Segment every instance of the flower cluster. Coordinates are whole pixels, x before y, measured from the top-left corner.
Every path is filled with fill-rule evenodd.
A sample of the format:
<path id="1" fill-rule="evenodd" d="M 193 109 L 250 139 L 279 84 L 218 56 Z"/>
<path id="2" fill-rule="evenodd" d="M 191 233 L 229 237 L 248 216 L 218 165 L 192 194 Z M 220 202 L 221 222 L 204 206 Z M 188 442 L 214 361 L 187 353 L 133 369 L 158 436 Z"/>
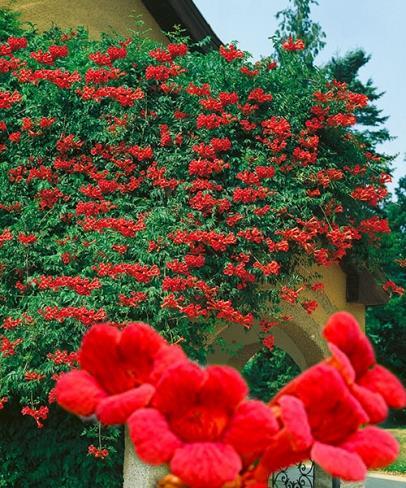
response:
<path id="1" fill-rule="evenodd" d="M 388 407 L 403 408 L 406 404 L 406 392 L 395 376 L 376 362 L 372 346 L 351 315 L 341 311 L 331 317 L 323 331 L 333 355 L 301 374 L 281 390 L 268 404 L 249 399 L 247 385 L 238 372 L 227 366 L 209 366 L 204 368 L 189 360 L 178 346 L 167 344 L 154 329 L 143 323 L 132 323 L 120 331 L 106 324 L 94 325 L 84 337 L 79 356 L 80 369 L 59 376 L 55 390 L 57 402 L 67 410 L 83 417 L 94 415 L 104 424 L 127 424 L 136 453 L 144 462 L 155 465 L 168 464 L 172 474 L 162 479 L 160 487 L 177 478 L 180 486 L 192 488 L 222 488 L 233 482 L 238 486 L 266 487 L 270 473 L 300 461 L 311 458 L 332 475 L 347 480 L 363 480 L 368 469 L 386 466 L 395 459 L 399 451 L 398 442 L 388 433 L 374 425 L 387 419 Z M 99 457 L 102 453 L 92 447 L 92 454 Z"/>
<path id="2" fill-rule="evenodd" d="M 304 49 L 305 47 L 303 40 L 299 39 L 294 40 L 291 36 L 282 45 L 283 49 L 287 51 L 300 51 Z"/>
<path id="3" fill-rule="evenodd" d="M 100 449 L 92 444 L 88 446 L 88 454 L 95 457 L 95 458 L 104 459 L 108 456 L 109 452 L 106 448 Z"/>
<path id="4" fill-rule="evenodd" d="M 39 408 L 35 409 L 32 408 L 28 406 L 24 406 L 21 411 L 22 415 L 28 415 L 34 418 L 38 428 L 42 428 L 44 424 L 43 425 L 42 421 L 47 419 L 49 411 L 49 408 L 46 406 L 40 406 Z"/>
<path id="5" fill-rule="evenodd" d="M 50 321 L 54 320 L 55 321 L 62 322 L 69 318 L 73 318 L 77 320 L 86 326 L 89 326 L 97 322 L 102 321 L 106 319 L 106 312 L 102 309 L 97 310 L 89 309 L 82 307 L 67 307 L 61 308 L 48 306 L 44 309 L 39 311 L 46 321 Z"/>
<path id="6" fill-rule="evenodd" d="M 33 280 L 40 290 L 49 289 L 57 291 L 59 288 L 66 287 L 72 289 L 76 293 L 80 295 L 88 295 L 95 289 L 99 288 L 100 284 L 99 280 L 95 279 L 89 280 L 89 279 L 78 276 L 73 277 L 69 276 L 61 276 L 55 277 L 42 275 L 39 279 Z"/>

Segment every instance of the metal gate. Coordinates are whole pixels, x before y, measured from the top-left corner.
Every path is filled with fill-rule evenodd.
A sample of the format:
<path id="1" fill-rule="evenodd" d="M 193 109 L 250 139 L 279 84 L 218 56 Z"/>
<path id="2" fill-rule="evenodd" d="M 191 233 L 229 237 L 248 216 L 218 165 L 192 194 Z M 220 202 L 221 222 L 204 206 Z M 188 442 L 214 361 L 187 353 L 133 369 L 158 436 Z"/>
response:
<path id="1" fill-rule="evenodd" d="M 315 467 L 314 463 L 310 462 L 308 463 L 300 463 L 273 474 L 271 480 L 271 487 L 276 488 L 315 488 Z"/>

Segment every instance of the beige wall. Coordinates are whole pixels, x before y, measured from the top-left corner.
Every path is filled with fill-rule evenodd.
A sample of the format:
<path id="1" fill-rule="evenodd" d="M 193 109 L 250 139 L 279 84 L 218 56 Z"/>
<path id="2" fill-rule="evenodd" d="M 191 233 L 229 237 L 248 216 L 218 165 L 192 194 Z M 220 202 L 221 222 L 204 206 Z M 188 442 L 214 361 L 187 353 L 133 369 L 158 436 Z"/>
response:
<path id="1" fill-rule="evenodd" d="M 124 455 L 123 476 L 124 480 L 123 484 L 123 488 L 156 488 L 159 480 L 168 474 L 168 468 L 164 465 L 157 465 L 159 466 L 148 465 L 142 462 L 135 453 L 133 445 L 128 432 L 127 426 L 125 429 L 125 448 Z"/>
<path id="2" fill-rule="evenodd" d="M 161 32 L 160 28 L 143 4 L 141 0 L 12 0 L 0 0 L 0 7 L 7 7 L 21 12 L 23 21 L 29 21 L 36 25 L 41 30 L 45 30 L 53 24 L 66 28 L 82 25 L 88 28 L 91 37 L 97 38 L 101 32 L 110 32 L 115 31 L 123 35 L 130 35 L 130 30 L 134 28 L 135 17 L 141 14 L 145 24 L 144 29 L 150 29 L 148 37 L 165 42 L 166 38 Z"/>
<path id="3" fill-rule="evenodd" d="M 324 293 L 306 292 L 306 298 L 318 300 L 319 308 L 310 316 L 301 306 L 284 305 L 284 312 L 293 316 L 294 320 L 273 328 L 272 332 L 275 338 L 275 345 L 287 352 L 302 370 L 307 368 L 321 360 L 328 352 L 322 333 L 323 326 L 330 315 L 338 311 L 346 310 L 354 315 L 363 328 L 365 324 L 365 306 L 360 304 L 354 304 L 346 302 L 346 276 L 339 266 L 335 265 L 330 267 L 316 267 L 304 272 L 302 269 L 302 275 L 309 275 L 308 281 L 320 281 L 324 283 Z M 224 351 L 220 346 L 216 346 L 214 351 L 209 358 L 210 363 L 218 363 L 229 364 L 239 369 L 262 347 L 261 343 L 258 339 L 259 331 L 256 326 L 248 331 L 238 325 L 230 325 L 223 328 L 219 327 L 217 336 L 222 337 L 231 347 Z"/>
<path id="4" fill-rule="evenodd" d="M 314 272 L 318 273 L 321 277 L 320 281 L 324 282 L 325 290 L 325 294 L 328 299 L 322 298 L 322 294 L 314 295 L 314 298 L 318 300 L 321 306 L 311 315 L 319 322 L 324 323 L 330 314 L 338 310 L 345 310 L 354 315 L 362 327 L 365 328 L 365 307 L 363 304 L 349 303 L 346 300 L 346 275 L 338 265 L 327 267 L 320 267 L 314 268 Z"/>

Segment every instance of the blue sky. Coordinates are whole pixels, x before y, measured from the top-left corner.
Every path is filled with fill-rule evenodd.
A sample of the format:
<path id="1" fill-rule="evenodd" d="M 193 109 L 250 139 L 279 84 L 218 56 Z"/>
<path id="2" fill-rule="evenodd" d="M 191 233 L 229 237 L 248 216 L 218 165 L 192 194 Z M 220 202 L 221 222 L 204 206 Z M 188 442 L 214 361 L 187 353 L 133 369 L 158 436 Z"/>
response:
<path id="1" fill-rule="evenodd" d="M 406 16 L 406 0 L 319 0 L 319 6 L 313 6 L 312 17 L 320 23 L 327 36 L 327 45 L 319 57 L 320 64 L 326 61 L 332 56 L 361 46 L 373 58 L 361 71 L 361 78 L 365 80 L 372 78 L 376 86 L 385 93 L 379 102 L 379 107 L 390 117 L 386 125 L 390 132 L 396 139 L 385 144 L 378 149 L 389 154 L 400 153 L 394 163 L 394 175 L 395 181 L 406 174 L 406 165 L 404 161 L 406 150 L 406 97 L 405 92 L 406 62 L 404 28 L 404 20 Z M 267 55 L 271 50 L 271 41 L 267 38 L 272 35 L 276 27 L 275 13 L 289 5 L 287 0 L 193 0 L 222 41 L 226 43 L 232 40 L 238 40 L 241 48 L 252 53 L 257 59 L 262 55 Z"/>

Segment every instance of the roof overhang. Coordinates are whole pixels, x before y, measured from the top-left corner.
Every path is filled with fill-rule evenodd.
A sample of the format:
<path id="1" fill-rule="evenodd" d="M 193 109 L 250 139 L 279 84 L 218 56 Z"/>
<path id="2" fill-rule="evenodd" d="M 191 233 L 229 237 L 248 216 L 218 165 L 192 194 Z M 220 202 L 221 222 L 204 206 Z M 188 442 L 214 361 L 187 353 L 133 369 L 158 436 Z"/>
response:
<path id="1" fill-rule="evenodd" d="M 389 295 L 379 286 L 378 286 L 376 277 L 371 272 L 364 268 L 358 268 L 353 264 L 345 261 L 341 263 L 341 267 L 346 274 L 346 302 L 363 304 L 367 306 L 383 305 L 389 301 Z"/>
<path id="2" fill-rule="evenodd" d="M 207 37 L 210 37 L 210 42 L 199 49 L 205 52 L 218 48 L 222 43 L 203 16 L 192 0 L 142 0 L 145 6 L 154 18 L 163 31 L 169 31 L 173 30 L 174 26 L 179 25 L 183 28 L 194 42 L 198 42 Z"/>

